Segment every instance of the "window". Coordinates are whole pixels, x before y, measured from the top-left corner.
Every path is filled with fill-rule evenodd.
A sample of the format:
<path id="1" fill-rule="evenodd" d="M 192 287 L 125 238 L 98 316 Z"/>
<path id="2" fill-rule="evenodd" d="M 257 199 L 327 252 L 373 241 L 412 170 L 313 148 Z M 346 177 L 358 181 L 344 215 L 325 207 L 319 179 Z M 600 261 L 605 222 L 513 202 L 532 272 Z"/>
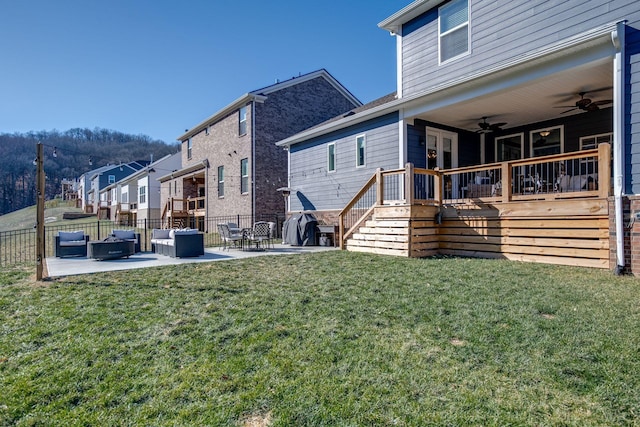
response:
<path id="1" fill-rule="evenodd" d="M 108 183 L 111 184 L 115 183 L 116 181 L 115 175 L 108 175 Z"/>
<path id="2" fill-rule="evenodd" d="M 496 149 L 495 156 L 496 162 L 500 162 L 514 160 L 523 158 L 524 154 L 524 133 L 517 134 L 500 137 L 496 137 L 495 141 L 496 143 Z"/>
<path id="3" fill-rule="evenodd" d="M 604 134 L 596 135 L 585 137 L 580 137 L 580 150 L 584 150 L 597 148 L 600 143 L 607 143 L 612 144 L 613 138 L 613 133 L 608 133 Z"/>
<path id="4" fill-rule="evenodd" d="M 187 158 L 190 159 L 192 158 L 192 141 L 190 137 L 187 141 Z"/>
<path id="5" fill-rule="evenodd" d="M 247 160 L 246 158 L 241 160 L 241 194 L 245 194 L 249 192 L 249 188 L 248 186 L 249 182 L 248 165 L 248 158 Z"/>
<path id="6" fill-rule="evenodd" d="M 335 143 L 330 143 L 328 146 L 328 159 L 327 168 L 328 172 L 332 172 L 336 170 L 336 158 L 335 147 Z"/>
<path id="7" fill-rule="evenodd" d="M 219 166 L 218 169 L 218 197 L 224 197 L 224 166 Z"/>
<path id="8" fill-rule="evenodd" d="M 239 109 L 239 135 L 241 136 L 246 134 L 247 132 L 247 108 L 246 106 Z"/>
<path id="9" fill-rule="evenodd" d="M 469 23 L 468 0 L 454 0 L 439 9 L 439 41 L 440 63 L 445 62 L 469 52 Z"/>
<path id="10" fill-rule="evenodd" d="M 146 186 L 140 186 L 139 189 L 139 203 L 142 204 L 146 203 Z"/>
<path id="11" fill-rule="evenodd" d="M 208 125 L 205 129 L 205 135 L 207 135 L 208 136 L 210 132 L 210 128 Z"/>
<path id="12" fill-rule="evenodd" d="M 128 203 L 128 193 L 127 191 L 123 191 L 121 195 L 121 202 L 124 203 Z"/>
<path id="13" fill-rule="evenodd" d="M 365 145 L 366 147 L 365 135 L 361 135 L 356 137 L 356 167 L 360 167 L 365 165 Z"/>
<path id="14" fill-rule="evenodd" d="M 558 126 L 560 127 L 541 129 L 530 132 L 531 157 L 535 157 L 549 155 L 564 153 L 563 136 L 563 126 Z"/>

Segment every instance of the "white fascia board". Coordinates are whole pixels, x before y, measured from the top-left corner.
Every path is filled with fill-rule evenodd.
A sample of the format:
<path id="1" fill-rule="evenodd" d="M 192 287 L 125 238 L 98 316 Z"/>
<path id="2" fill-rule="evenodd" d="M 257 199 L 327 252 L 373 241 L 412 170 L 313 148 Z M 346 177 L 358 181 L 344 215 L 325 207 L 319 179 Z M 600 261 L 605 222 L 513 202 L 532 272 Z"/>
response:
<path id="1" fill-rule="evenodd" d="M 248 93 L 243 95 L 225 107 L 206 119 L 199 123 L 194 127 L 183 134 L 177 137 L 177 140 L 181 142 L 197 134 L 203 130 L 208 126 L 213 124 L 230 114 L 235 110 L 236 110 L 252 101 L 259 102 L 263 102 L 268 98 L 265 96 Z"/>
<path id="2" fill-rule="evenodd" d="M 415 1 L 378 24 L 379 28 L 387 30 L 393 35 L 400 34 L 403 24 L 420 15 L 432 9 L 445 1 L 446 0 L 417 0 Z"/>
<path id="3" fill-rule="evenodd" d="M 521 77 L 522 70 L 530 69 L 536 66 L 561 59 L 568 54 L 603 45 L 610 44 L 612 48 L 611 33 L 617 29 L 618 22 L 604 25 L 537 50 L 535 50 L 474 74 L 467 75 L 427 89 L 409 97 L 399 98 L 386 104 L 305 131 L 278 142 L 277 146 L 287 147 L 333 131 L 341 129 L 404 108 L 406 117 L 419 111 L 423 112 L 447 105 L 472 95 L 466 91 L 474 90 L 487 91 L 492 90 L 490 84 L 497 77 L 504 79 L 513 74 L 516 78 Z M 509 85 L 508 81 L 503 80 L 498 84 Z M 477 91 L 473 96 L 479 96 Z"/>

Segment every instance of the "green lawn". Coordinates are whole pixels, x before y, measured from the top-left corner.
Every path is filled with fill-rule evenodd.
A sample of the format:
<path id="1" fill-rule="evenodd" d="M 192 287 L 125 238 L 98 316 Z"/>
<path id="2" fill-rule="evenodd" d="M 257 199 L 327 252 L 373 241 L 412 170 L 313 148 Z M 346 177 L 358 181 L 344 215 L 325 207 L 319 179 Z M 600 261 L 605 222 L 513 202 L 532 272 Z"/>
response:
<path id="1" fill-rule="evenodd" d="M 160 426 L 207 425 L 342 426 L 511 425 L 551 426 L 640 425 L 640 282 L 632 277 L 616 277 L 606 271 L 503 261 L 448 258 L 408 259 L 336 251 L 305 255 L 268 257 L 71 277 L 34 284 L 32 271 L 0 271 L 0 425 L 141 425 Z"/>

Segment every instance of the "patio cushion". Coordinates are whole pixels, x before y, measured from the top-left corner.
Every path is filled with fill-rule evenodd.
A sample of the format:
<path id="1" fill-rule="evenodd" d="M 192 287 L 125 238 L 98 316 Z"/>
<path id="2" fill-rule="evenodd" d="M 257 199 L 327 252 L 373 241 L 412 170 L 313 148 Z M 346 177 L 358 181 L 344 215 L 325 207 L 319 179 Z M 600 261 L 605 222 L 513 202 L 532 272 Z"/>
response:
<path id="1" fill-rule="evenodd" d="M 80 230 L 80 231 L 67 232 L 63 231 L 58 231 L 58 235 L 60 239 L 60 243 L 75 242 L 79 242 L 84 245 L 85 240 L 84 236 L 84 232 Z"/>
<path id="2" fill-rule="evenodd" d="M 166 229 L 153 229 L 152 234 L 152 239 L 169 239 L 170 230 Z"/>
<path id="3" fill-rule="evenodd" d="M 136 238 L 134 230 L 117 230 L 115 229 L 112 231 L 112 235 L 117 238 L 125 240 L 131 240 Z"/>
<path id="4" fill-rule="evenodd" d="M 189 235 L 198 234 L 198 230 L 196 229 L 177 229 L 174 234 Z"/>

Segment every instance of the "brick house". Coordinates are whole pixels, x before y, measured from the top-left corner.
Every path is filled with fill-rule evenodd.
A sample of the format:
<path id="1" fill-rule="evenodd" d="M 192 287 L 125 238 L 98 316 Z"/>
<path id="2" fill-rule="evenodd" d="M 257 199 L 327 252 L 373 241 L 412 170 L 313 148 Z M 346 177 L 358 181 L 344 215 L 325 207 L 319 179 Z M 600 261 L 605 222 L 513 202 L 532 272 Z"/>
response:
<path id="1" fill-rule="evenodd" d="M 274 84 L 245 94 L 188 130 L 177 139 L 181 142 L 182 168 L 159 178 L 161 183 L 162 217 L 164 226 L 182 225 L 196 227 L 204 231 L 216 228 L 216 223 L 224 217 L 235 218 L 241 216 L 253 220 L 264 215 L 284 214 L 284 199 L 277 189 L 286 186 L 288 181 L 287 153 L 274 143 L 361 105 L 360 101 L 356 98 L 325 70 L 317 71 Z M 211 218 L 215 223 L 208 224 L 205 218 Z"/>

